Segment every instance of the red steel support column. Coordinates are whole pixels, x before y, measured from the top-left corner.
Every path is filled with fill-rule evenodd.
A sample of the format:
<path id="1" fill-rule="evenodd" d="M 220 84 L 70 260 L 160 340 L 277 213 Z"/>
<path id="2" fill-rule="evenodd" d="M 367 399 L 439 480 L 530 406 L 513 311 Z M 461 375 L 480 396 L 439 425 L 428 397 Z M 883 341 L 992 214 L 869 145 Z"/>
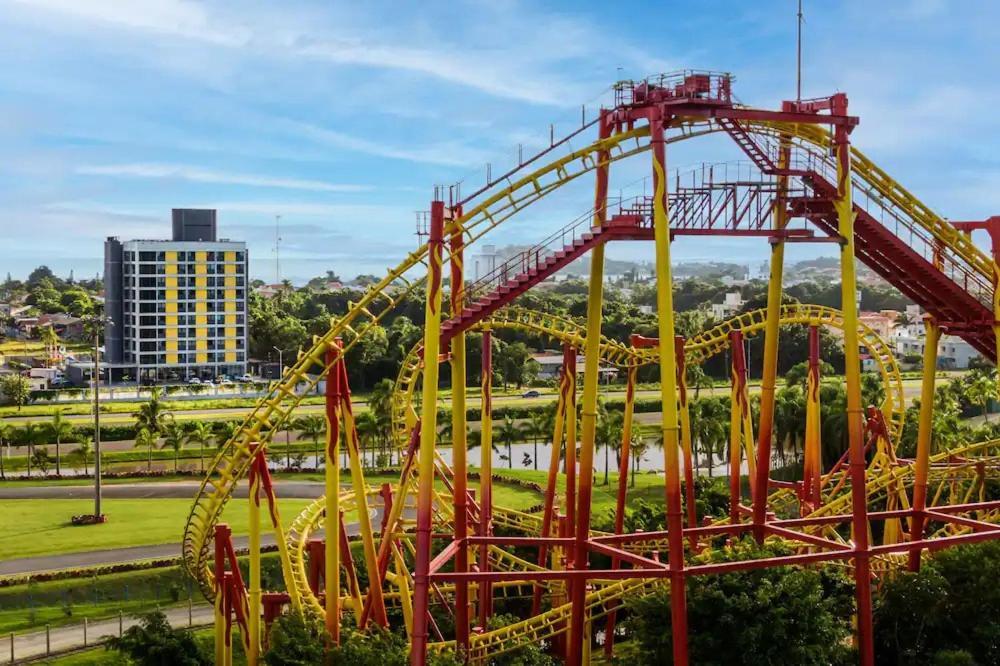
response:
<path id="1" fill-rule="evenodd" d="M 481 406 L 481 435 L 480 494 L 480 515 L 479 532 L 480 536 L 488 536 L 492 534 L 492 457 L 493 453 L 492 436 L 492 334 L 488 328 L 482 331 L 481 380 L 482 401 Z M 479 622 L 481 627 L 485 628 L 492 613 L 492 586 L 490 582 L 484 581 L 479 584 Z M 488 545 L 482 544 L 479 551 L 479 571 L 489 572 Z"/>
<path id="2" fill-rule="evenodd" d="M 650 120 L 653 178 L 653 211 L 656 263 L 658 326 L 662 413 L 661 425 L 664 443 L 665 469 L 666 521 L 668 533 L 668 562 L 670 570 L 671 618 L 673 657 L 675 666 L 686 666 L 688 662 L 688 638 L 686 600 L 685 561 L 683 538 L 683 521 L 678 458 L 678 437 L 676 375 L 673 367 L 675 360 L 675 334 L 670 253 L 670 229 L 666 174 L 664 120 L 659 109 L 654 109 Z"/>
<path id="3" fill-rule="evenodd" d="M 570 387 L 565 353 L 564 354 L 559 383 L 559 392 L 555 416 L 550 461 L 544 497 L 541 536 L 546 537 L 552 536 L 555 499 L 560 463 L 562 459 L 563 431 L 566 415 L 566 406 Z M 532 609 L 532 615 L 537 615 L 540 611 L 544 587 L 539 583 L 534 589 Z M 539 566 L 546 566 L 548 555 L 548 546 L 543 544 L 539 548 L 538 562 Z"/>
<path id="4" fill-rule="evenodd" d="M 468 548 L 465 541 L 468 535 L 467 437 L 465 392 L 466 386 L 466 341 L 464 331 L 454 336 L 451 342 L 452 370 L 452 432 L 454 479 L 454 535 L 460 546 L 455 558 L 455 571 L 468 572 Z M 455 218 L 461 216 L 461 208 L 451 210 L 452 225 L 450 236 L 450 310 L 452 318 L 459 316 L 464 308 L 464 239 L 462 227 L 453 222 Z M 455 592 L 456 622 L 456 641 L 460 651 L 467 650 L 469 638 L 469 616 L 468 583 L 464 579 L 456 582 Z"/>
<path id="5" fill-rule="evenodd" d="M 413 604 L 413 631 L 411 645 L 411 663 L 417 666 L 425 666 L 428 637 L 429 567 L 431 555 L 431 540 L 434 469 L 434 450 L 436 434 L 438 363 L 440 343 L 441 293 L 444 211 L 443 201 L 436 200 L 431 203 L 431 220 L 428 247 L 428 274 L 426 298 L 424 347 L 425 358 L 419 463 L 416 527 L 416 544 Z"/>
<path id="6" fill-rule="evenodd" d="M 572 567 L 578 571 L 588 568 L 590 525 L 596 431 L 603 293 L 604 245 L 600 244 L 591 250 L 590 274 L 588 288 L 587 322 L 584 350 L 585 360 L 581 420 L 581 449 L 575 530 L 575 542 Z M 568 666 L 579 666 L 583 661 L 584 655 L 589 653 L 589 636 L 586 630 L 588 622 L 586 603 L 587 580 L 579 577 L 570 584 L 571 606 L 570 628 L 567 661 Z M 609 164 L 610 158 L 608 150 L 597 151 L 597 158 L 593 228 L 602 228 L 606 220 Z M 600 139 L 610 137 L 611 127 L 608 113 L 602 109 L 599 125 Z"/>
<path id="7" fill-rule="evenodd" d="M 626 395 L 620 456 L 614 525 L 614 534 L 621 534 L 624 527 L 624 513 L 627 494 L 630 453 L 634 407 L 634 401 L 637 366 L 633 363 L 628 366 L 627 377 Z M 609 612 L 605 626 L 604 643 L 604 655 L 610 659 L 613 651 L 617 607 L 613 607 Z M 617 569 L 619 565 L 618 558 L 612 558 L 612 569 Z"/>

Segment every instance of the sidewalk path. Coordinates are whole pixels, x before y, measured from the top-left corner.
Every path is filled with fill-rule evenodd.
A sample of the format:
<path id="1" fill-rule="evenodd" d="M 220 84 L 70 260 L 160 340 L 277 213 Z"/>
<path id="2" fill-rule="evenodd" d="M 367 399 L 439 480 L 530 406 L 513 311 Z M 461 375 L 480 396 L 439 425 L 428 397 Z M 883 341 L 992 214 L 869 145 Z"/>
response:
<path id="1" fill-rule="evenodd" d="M 119 623 L 119 617 L 89 622 L 86 626 L 86 642 L 84 634 L 84 622 L 50 629 L 47 646 L 46 634 L 44 630 L 7 637 L 0 641 L 0 653 L 3 657 L 2 661 L 7 662 L 13 653 L 15 663 L 90 646 L 99 645 L 105 637 L 116 636 L 138 623 L 138 618 L 126 614 Z M 163 609 L 172 627 L 196 627 L 210 625 L 213 620 L 213 608 L 210 604 L 201 603 L 190 606 L 176 606 Z M 13 643 L 13 652 L 11 652 L 11 639 Z"/>

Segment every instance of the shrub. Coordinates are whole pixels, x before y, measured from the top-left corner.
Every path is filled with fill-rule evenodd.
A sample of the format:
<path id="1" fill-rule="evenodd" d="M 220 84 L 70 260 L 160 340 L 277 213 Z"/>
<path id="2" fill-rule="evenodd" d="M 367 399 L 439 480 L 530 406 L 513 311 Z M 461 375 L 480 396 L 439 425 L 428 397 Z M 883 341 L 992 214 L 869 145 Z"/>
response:
<path id="1" fill-rule="evenodd" d="M 201 649 L 191 633 L 185 630 L 173 629 L 162 612 L 156 611 L 141 617 L 139 624 L 126 630 L 121 637 L 113 637 L 108 640 L 107 647 L 127 657 L 139 666 L 161 666 L 166 663 L 175 666 L 210 666 L 211 660 Z"/>

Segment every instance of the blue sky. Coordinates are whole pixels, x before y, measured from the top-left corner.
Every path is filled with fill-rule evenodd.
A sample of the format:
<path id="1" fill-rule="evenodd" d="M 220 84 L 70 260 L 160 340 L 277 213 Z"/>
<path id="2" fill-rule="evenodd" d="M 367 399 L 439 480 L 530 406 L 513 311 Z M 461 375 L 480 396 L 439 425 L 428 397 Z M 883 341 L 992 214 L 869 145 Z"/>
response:
<path id="1" fill-rule="evenodd" d="M 496 172 L 515 159 L 519 142 L 528 151 L 546 141 L 550 122 L 563 134 L 579 123 L 581 104 L 592 114 L 614 80 L 689 67 L 732 71 L 742 101 L 771 108 L 794 95 L 795 0 L 629 3 L 627 12 L 607 2 L 524 3 L 511 0 L 439 2 L 195 2 L 191 0 L 0 0 L 0 272 L 22 276 L 42 262 L 63 274 L 92 275 L 99 269 L 104 236 L 156 238 L 168 235 L 170 207 L 218 207 L 222 235 L 250 242 L 253 276 L 274 279 L 274 215 L 282 215 L 282 276 L 301 281 L 330 269 L 348 278 L 362 272 L 381 273 L 414 246 L 414 211 L 427 208 L 432 186 L 464 180 L 467 188 L 481 182 L 487 161 Z M 804 97 L 846 91 L 861 122 L 855 144 L 937 211 L 956 220 L 1000 214 L 1000 175 L 998 3 L 937 0 L 856 1 L 806 0 Z M 504 228 L 495 242 L 532 243 L 590 207 L 590 186 L 564 191 Z M 764 240 L 731 242 L 680 240 L 676 258 L 762 261 L 768 251 Z M 712 141 L 678 147 L 667 156 L 673 168 L 741 157 L 733 145 Z M 615 187 L 624 187 L 644 175 L 645 162 L 621 169 Z M 646 259 L 652 248 L 622 247 L 609 255 Z M 793 258 L 817 251 L 802 247 Z"/>

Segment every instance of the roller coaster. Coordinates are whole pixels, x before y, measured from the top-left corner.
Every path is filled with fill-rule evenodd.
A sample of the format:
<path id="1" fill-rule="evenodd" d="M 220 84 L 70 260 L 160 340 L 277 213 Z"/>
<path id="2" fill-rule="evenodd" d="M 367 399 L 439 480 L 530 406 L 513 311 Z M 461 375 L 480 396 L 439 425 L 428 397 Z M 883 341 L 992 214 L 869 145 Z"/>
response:
<path id="1" fill-rule="evenodd" d="M 627 597 L 669 588 L 674 664 L 689 663 L 685 582 L 689 577 L 765 567 L 836 562 L 854 572 L 856 602 L 856 642 L 860 663 L 873 664 L 871 587 L 877 578 L 899 568 L 919 569 L 923 552 L 1000 536 L 1000 502 L 985 500 L 985 481 L 997 475 L 999 442 L 970 443 L 951 451 L 934 451 L 932 427 L 937 342 L 943 331 L 963 338 L 989 359 L 998 359 L 1000 295 L 997 263 L 971 241 L 971 229 L 986 229 L 998 245 L 1000 219 L 952 224 L 931 210 L 850 144 L 850 133 L 860 120 L 849 114 L 846 94 L 783 103 L 777 111 L 738 104 L 729 73 L 687 71 L 614 84 L 614 102 L 593 119 L 470 195 L 435 189 L 426 240 L 333 320 L 249 414 L 209 467 L 187 520 L 183 544 L 184 565 L 216 607 L 216 662 L 230 663 L 235 625 L 251 665 L 258 662 L 269 624 L 282 612 L 301 613 L 324 626 L 334 644 L 347 617 L 362 630 L 402 617 L 414 664 L 425 664 L 431 652 L 452 651 L 471 664 L 532 643 L 573 665 L 599 660 L 592 647 L 613 654 L 617 612 Z M 536 510 L 518 511 L 493 504 L 491 335 L 509 329 L 531 332 L 564 347 L 546 486 Z M 676 237 L 710 235 L 765 238 L 772 248 L 767 304 L 687 339 L 676 336 L 670 250 Z M 423 339 L 402 362 L 391 403 L 391 438 L 403 455 L 398 484 L 381 486 L 365 483 L 344 356 L 411 296 L 426 298 Z M 729 438 L 730 515 L 714 522 L 697 520 L 686 367 L 729 349 L 732 380 Z M 856 264 L 859 260 L 924 309 L 926 334 L 916 457 L 896 456 L 907 402 L 891 348 L 858 320 Z M 326 493 L 285 525 L 267 463 L 268 444 L 293 415 L 306 392 L 322 386 L 327 399 Z M 666 530 L 624 534 L 637 368 L 649 364 L 659 368 Z M 622 341 L 601 335 L 605 247 L 611 241 L 651 241 L 655 246 L 657 337 Z M 555 191 L 588 175 L 595 177 L 594 205 L 580 217 L 471 282 L 465 280 L 465 249 Z M 782 482 L 771 477 L 779 331 L 782 325 L 805 326 L 810 340 L 802 479 Z M 591 516 L 600 365 L 624 369 L 627 380 L 613 532 L 594 530 Z M 840 252 L 842 308 L 782 304 L 784 249 L 788 243 L 833 243 Z M 819 328 L 838 328 L 845 356 L 847 451 L 840 461 L 821 460 Z M 450 465 L 437 449 L 440 371 L 446 364 L 454 387 L 465 387 L 467 338 L 475 330 L 482 339 L 481 431 L 478 482 L 470 473 L 466 390 L 451 390 L 452 453 Z M 585 255 L 590 261 L 587 316 L 582 322 L 520 307 L 517 298 Z M 711 135 L 728 136 L 751 165 L 743 172 L 710 165 L 670 179 L 666 165 L 667 147 Z M 222 513 L 239 483 L 250 484 L 250 574 L 244 582 Z M 609 200 L 610 168 L 645 154 L 651 163 L 652 196 Z M 720 564 L 709 555 L 743 535 L 786 544 L 789 555 Z M 286 590 L 261 590 L 261 503 L 274 530 Z M 750 416 L 743 338 L 764 336 L 759 420 Z M 492 629 L 493 602 L 510 596 L 532 600 L 530 618 Z M 874 361 L 886 395 L 881 406 L 862 405 L 861 349 Z M 349 526 L 358 531 L 366 576 L 353 559 Z M 340 456 L 346 449 L 351 487 L 341 487 Z M 453 619 L 454 632 L 439 627 L 431 608 Z M 445 308 L 442 270 L 447 260 L 450 280 Z M 583 148 L 571 148 L 595 129 L 598 136 Z M 577 356 L 583 352 L 582 390 L 578 391 Z M 749 471 L 749 495 L 739 484 L 744 468 Z"/>

